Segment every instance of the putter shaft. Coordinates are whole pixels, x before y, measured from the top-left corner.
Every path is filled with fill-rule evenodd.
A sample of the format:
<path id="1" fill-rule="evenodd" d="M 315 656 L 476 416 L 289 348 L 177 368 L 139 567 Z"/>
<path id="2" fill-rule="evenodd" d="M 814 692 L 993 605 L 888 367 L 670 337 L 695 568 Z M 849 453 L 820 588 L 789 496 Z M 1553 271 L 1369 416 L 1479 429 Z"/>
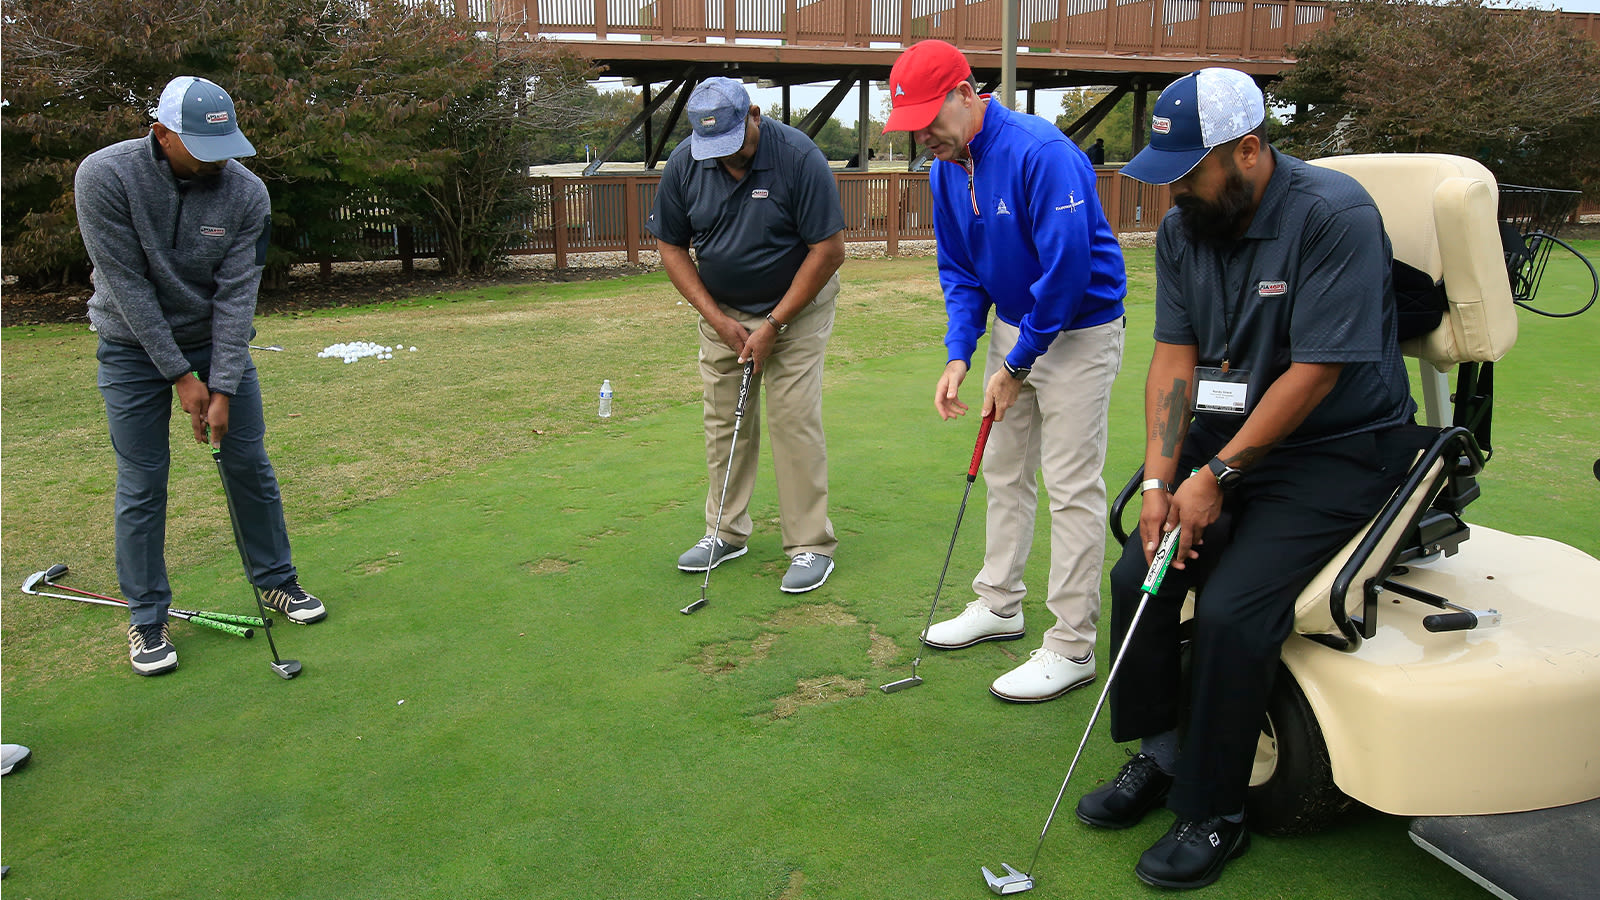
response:
<path id="1" fill-rule="evenodd" d="M 683 615 L 692 614 L 708 604 L 707 594 L 712 570 L 717 564 L 716 553 L 720 538 L 720 525 L 734 461 L 734 453 L 746 405 L 755 362 L 753 356 L 745 365 L 742 376 L 735 411 L 735 420 L 729 447 L 729 455 L 710 547 L 708 551 L 706 572 L 699 599 L 680 610 Z"/>
<path id="2" fill-rule="evenodd" d="M 985 880 L 996 894 L 1018 893 L 1030 889 L 1034 886 L 1031 874 L 1068 785 L 1096 723 L 1150 598 L 1158 592 L 1178 545 L 1179 529 L 1175 528 L 1165 535 L 1154 556 L 1141 589 L 1141 598 L 1124 636 L 1122 645 L 1115 657 L 1089 721 L 1041 831 L 1028 867 L 1024 873 L 1018 873 L 1009 865 L 1001 864 L 1012 875 L 1005 878 L 998 878 L 984 867 Z M 1026 886 L 1004 889 L 1023 882 L 1013 880 L 1019 874 L 1026 880 Z"/>

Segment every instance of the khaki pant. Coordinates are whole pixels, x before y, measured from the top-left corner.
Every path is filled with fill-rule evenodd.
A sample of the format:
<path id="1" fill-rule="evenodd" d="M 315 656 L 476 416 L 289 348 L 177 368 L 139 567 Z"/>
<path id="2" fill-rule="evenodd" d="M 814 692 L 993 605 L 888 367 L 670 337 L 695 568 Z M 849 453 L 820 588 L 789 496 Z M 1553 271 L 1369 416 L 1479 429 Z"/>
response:
<path id="1" fill-rule="evenodd" d="M 1042 468 L 1051 517 L 1050 572 L 1046 604 L 1057 620 L 1044 636 L 1043 647 L 1079 660 L 1092 652 L 1100 609 L 1099 589 L 1105 546 L 1106 490 L 1101 476 L 1107 448 L 1108 410 L 1112 385 L 1121 365 L 1126 325 L 1119 319 L 1103 325 L 1059 333 L 1045 354 L 1037 359 L 1015 405 L 993 426 L 983 460 L 987 499 L 985 564 L 973 583 L 973 590 L 999 615 L 1016 614 L 1027 591 L 1022 579 L 1033 541 L 1038 490 L 1036 475 Z M 1018 329 L 994 318 L 985 371 L 985 382 L 1002 368 L 1003 361 L 1017 341 Z"/>
<path id="2" fill-rule="evenodd" d="M 761 392 L 766 387 L 769 439 L 771 443 L 785 553 L 791 557 L 806 551 L 833 557 L 837 542 L 828 513 L 827 451 L 822 424 L 822 375 L 826 346 L 832 331 L 839 280 L 835 274 L 778 338 L 761 371 L 752 380 L 730 474 L 728 458 L 743 367 L 710 326 L 701 318 L 699 360 L 704 389 L 704 422 L 710 487 L 706 507 L 706 534 L 715 526 L 725 476 L 728 486 L 719 533 L 725 542 L 746 545 L 753 527 L 748 508 L 753 493 L 761 440 Z M 764 318 L 723 306 L 721 310 L 752 331 L 766 322 Z"/>

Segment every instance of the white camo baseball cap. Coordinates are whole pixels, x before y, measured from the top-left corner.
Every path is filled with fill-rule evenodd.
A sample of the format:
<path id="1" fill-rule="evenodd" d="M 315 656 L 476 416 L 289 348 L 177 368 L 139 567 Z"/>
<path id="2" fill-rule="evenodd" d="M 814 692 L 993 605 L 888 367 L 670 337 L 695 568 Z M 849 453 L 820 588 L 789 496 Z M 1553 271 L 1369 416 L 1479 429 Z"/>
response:
<path id="1" fill-rule="evenodd" d="M 1142 182 L 1153 184 L 1169 184 L 1181 178 L 1198 165 L 1211 148 L 1251 133 L 1265 120 L 1264 94 L 1250 76 L 1235 69 L 1211 67 L 1185 75 L 1163 90 L 1153 108 L 1150 143 L 1120 170 L 1123 174 Z"/>

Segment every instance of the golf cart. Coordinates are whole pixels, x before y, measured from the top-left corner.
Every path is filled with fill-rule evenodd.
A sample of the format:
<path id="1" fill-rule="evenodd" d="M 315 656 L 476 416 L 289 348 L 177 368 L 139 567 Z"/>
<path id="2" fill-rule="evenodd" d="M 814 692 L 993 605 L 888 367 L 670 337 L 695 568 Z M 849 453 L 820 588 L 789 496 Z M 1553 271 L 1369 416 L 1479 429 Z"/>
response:
<path id="1" fill-rule="evenodd" d="M 1492 365 L 1514 345 L 1517 329 L 1515 302 L 1528 300 L 1527 261 L 1504 246 L 1496 180 L 1482 165 L 1464 158 L 1424 153 L 1330 157 L 1315 162 L 1360 180 L 1379 206 L 1397 258 L 1443 283 L 1448 304 L 1437 327 L 1401 347 L 1419 360 L 1425 421 L 1439 432 L 1390 501 L 1302 592 L 1259 742 L 1247 809 L 1252 828 L 1276 835 L 1314 831 L 1357 802 L 1392 815 L 1415 817 L 1412 839 L 1502 897 L 1571 896 L 1576 884 L 1600 885 L 1600 865 L 1590 850 L 1600 835 L 1600 560 L 1557 541 L 1466 524 L 1462 512 L 1480 493 L 1478 477 L 1491 453 Z M 1111 511 L 1111 531 L 1124 542 L 1123 512 L 1142 478 L 1142 469 L 1117 496 Z M 1450 395 L 1447 372 L 1459 369 L 1455 394 Z"/>

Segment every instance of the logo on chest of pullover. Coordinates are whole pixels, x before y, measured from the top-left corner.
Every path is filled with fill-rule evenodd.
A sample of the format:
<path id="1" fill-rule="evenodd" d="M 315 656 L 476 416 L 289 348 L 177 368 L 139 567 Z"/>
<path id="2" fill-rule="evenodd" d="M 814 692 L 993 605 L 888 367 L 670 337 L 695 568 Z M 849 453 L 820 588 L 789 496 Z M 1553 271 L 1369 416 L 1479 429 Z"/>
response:
<path id="1" fill-rule="evenodd" d="M 199 231 L 202 236 L 211 237 L 222 237 L 226 235 L 227 231 L 225 227 L 210 225 L 201 225 Z"/>
<path id="2" fill-rule="evenodd" d="M 1258 285 L 1258 292 L 1261 297 L 1277 297 L 1286 295 L 1288 291 L 1288 286 L 1286 281 L 1261 281 Z"/>
<path id="3" fill-rule="evenodd" d="M 998 201 L 996 212 L 997 215 L 1010 215 L 1011 213 L 1003 199 Z"/>

